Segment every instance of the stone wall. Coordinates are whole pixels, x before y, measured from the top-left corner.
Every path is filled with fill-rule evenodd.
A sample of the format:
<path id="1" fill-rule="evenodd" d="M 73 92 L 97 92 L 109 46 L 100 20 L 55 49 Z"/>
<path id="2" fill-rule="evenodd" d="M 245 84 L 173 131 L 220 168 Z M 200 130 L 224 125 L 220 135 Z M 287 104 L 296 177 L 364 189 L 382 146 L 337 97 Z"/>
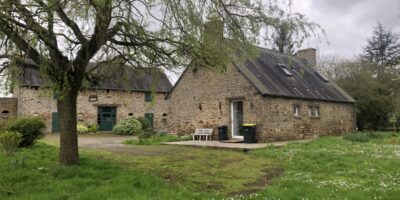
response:
<path id="1" fill-rule="evenodd" d="M 115 91 L 117 90 L 88 90 L 80 93 L 78 97 L 77 110 L 79 123 L 90 124 L 97 124 L 98 106 L 104 106 L 117 107 L 117 122 L 131 114 L 134 116 L 144 116 L 145 113 L 154 113 L 154 127 L 158 129 L 163 130 L 166 126 L 168 116 L 162 116 L 167 114 L 168 108 L 167 101 L 164 100 L 166 94 L 160 93 L 155 94 L 155 101 L 151 102 L 145 102 L 145 93 L 143 92 Z M 19 99 L 18 114 L 20 116 L 40 116 L 45 120 L 49 131 L 51 130 L 52 113 L 57 112 L 56 101 L 53 97 L 52 92 L 46 89 L 22 87 L 13 93 Z M 96 95 L 98 100 L 94 102 L 89 102 L 89 96 Z"/>
<path id="2" fill-rule="evenodd" d="M 4 125 L 10 120 L 15 119 L 17 116 L 17 108 L 18 100 L 15 98 L 0 98 L 0 127 Z"/>
<path id="3" fill-rule="evenodd" d="M 186 71 L 179 83 L 170 95 L 169 100 L 171 103 L 169 130 L 178 134 L 188 134 L 193 133 L 195 128 L 214 128 L 214 133 L 217 133 L 216 127 L 220 125 L 224 125 L 228 126 L 228 132 L 231 137 L 231 102 L 235 100 L 239 100 L 243 101 L 244 118 L 244 123 L 257 123 L 257 138 L 259 142 L 282 140 L 310 138 L 316 135 L 337 135 L 354 129 L 354 105 L 352 104 L 302 100 L 276 97 L 270 97 L 262 96 L 242 74 L 234 67 L 229 67 L 226 72 L 222 73 L 210 70 L 203 70 L 193 73 L 190 70 Z M 319 106 L 320 110 L 320 118 L 310 118 L 308 110 L 310 105 Z M 297 118 L 293 114 L 293 105 L 300 105 L 300 114 Z M 214 134 L 214 139 L 216 139 L 216 134 Z"/>

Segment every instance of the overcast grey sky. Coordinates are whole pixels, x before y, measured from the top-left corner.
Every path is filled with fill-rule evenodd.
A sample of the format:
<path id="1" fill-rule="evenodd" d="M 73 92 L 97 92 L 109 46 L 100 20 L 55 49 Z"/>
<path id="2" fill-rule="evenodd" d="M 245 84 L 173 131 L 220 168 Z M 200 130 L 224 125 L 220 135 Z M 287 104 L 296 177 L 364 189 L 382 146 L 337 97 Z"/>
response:
<path id="1" fill-rule="evenodd" d="M 313 39 L 305 43 L 303 47 L 313 47 L 318 49 L 320 54 L 325 55 L 334 55 L 346 58 L 352 58 L 359 54 L 366 43 L 367 38 L 371 36 L 372 28 L 379 22 L 396 32 L 400 34 L 400 0 L 294 0 L 294 10 L 304 14 L 312 21 L 316 22 L 321 25 L 326 32 L 326 38 L 322 37 L 322 41 L 318 41 L 317 39 Z"/>

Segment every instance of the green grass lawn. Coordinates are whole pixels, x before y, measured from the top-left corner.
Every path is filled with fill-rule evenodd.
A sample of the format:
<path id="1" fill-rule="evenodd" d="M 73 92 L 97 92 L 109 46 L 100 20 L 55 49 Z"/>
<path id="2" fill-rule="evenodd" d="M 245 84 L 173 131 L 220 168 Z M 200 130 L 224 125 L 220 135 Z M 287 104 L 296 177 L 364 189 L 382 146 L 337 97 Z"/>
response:
<path id="1" fill-rule="evenodd" d="M 324 138 L 305 144 L 291 144 L 283 148 L 271 148 L 263 149 L 252 152 L 253 155 L 265 158 L 270 158 L 278 161 L 283 164 L 285 171 L 282 177 L 275 179 L 267 189 L 257 194 L 258 196 L 250 199 L 264 199 L 265 196 L 269 199 L 297 199 L 304 196 L 308 199 L 400 199 L 400 144 L 399 146 L 400 137 L 392 137 L 388 138 L 376 139 L 366 143 L 360 143 L 348 141 L 338 138 Z"/>
<path id="2" fill-rule="evenodd" d="M 371 140 L 365 143 L 353 142 L 337 138 L 324 138 L 302 144 L 290 144 L 280 148 L 270 147 L 247 153 L 224 150 L 219 150 L 162 145 L 142 146 L 133 145 L 123 151 L 93 150 L 84 150 L 81 154 L 81 162 L 79 166 L 69 167 L 60 167 L 57 163 L 57 148 L 40 143 L 32 148 L 19 150 L 14 158 L 9 158 L 0 152 L 0 199 L 214 199 L 354 199 L 397 199 L 400 195 L 400 137 L 391 137 Z M 26 160 L 24 165 L 14 161 L 22 157 Z"/>
<path id="3" fill-rule="evenodd" d="M 55 147 L 39 144 L 31 148 L 20 150 L 14 158 L 8 158 L 2 153 L 0 153 L 0 199 L 33 199 L 37 200 L 78 199 L 92 199 L 96 200 L 105 199 L 208 199 L 213 198 L 208 194 L 198 193 L 196 194 L 178 185 L 169 185 L 163 178 L 149 175 L 137 170 L 128 169 L 121 165 L 114 164 L 108 161 L 100 160 L 94 158 L 84 153 L 81 157 L 80 165 L 72 167 L 60 167 L 57 163 L 57 151 Z M 16 158 L 24 159 L 25 164 L 17 164 L 12 160 Z"/>

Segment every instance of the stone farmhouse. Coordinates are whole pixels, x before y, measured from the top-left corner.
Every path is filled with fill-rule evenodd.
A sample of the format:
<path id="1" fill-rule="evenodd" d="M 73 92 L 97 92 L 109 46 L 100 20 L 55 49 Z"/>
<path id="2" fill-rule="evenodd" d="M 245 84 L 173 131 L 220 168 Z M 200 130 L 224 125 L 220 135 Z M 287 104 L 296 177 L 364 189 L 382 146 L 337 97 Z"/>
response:
<path id="1" fill-rule="evenodd" d="M 111 131 L 116 123 L 120 120 L 128 116 L 145 116 L 152 122 L 154 127 L 162 129 L 166 126 L 166 119 L 168 107 L 165 97 L 172 87 L 170 82 L 164 73 L 157 72 L 155 73 L 144 71 L 125 70 L 121 72 L 118 71 L 103 77 L 101 82 L 82 91 L 78 97 L 77 112 L 78 123 L 87 124 L 98 124 L 100 131 Z M 18 86 L 14 88 L 13 94 L 14 98 L 10 99 L 4 99 L 0 102 L 9 103 L 0 109 L 4 112 L 14 113 L 9 117 L 16 116 L 38 116 L 44 119 L 48 128 L 48 132 L 59 132 L 59 119 L 56 104 L 56 99 L 60 97 L 52 92 L 37 70 L 26 68 L 22 74 Z"/>
<path id="2" fill-rule="evenodd" d="M 221 73 L 208 68 L 200 69 L 194 73 L 188 68 L 183 74 L 167 97 L 170 102 L 170 113 L 171 119 L 168 124 L 170 131 L 180 133 L 191 133 L 197 127 L 212 128 L 222 125 L 228 126 L 229 138 L 242 138 L 239 130 L 241 125 L 247 123 L 256 124 L 256 139 L 260 142 L 283 140 L 303 139 L 323 135 L 337 135 L 354 130 L 356 125 L 355 112 L 355 101 L 334 83 L 315 71 L 313 67 L 316 63 L 316 49 L 308 49 L 299 51 L 295 57 L 285 55 L 265 49 L 259 48 L 260 54 L 255 58 L 249 58 L 243 63 L 232 63 L 225 72 Z"/>

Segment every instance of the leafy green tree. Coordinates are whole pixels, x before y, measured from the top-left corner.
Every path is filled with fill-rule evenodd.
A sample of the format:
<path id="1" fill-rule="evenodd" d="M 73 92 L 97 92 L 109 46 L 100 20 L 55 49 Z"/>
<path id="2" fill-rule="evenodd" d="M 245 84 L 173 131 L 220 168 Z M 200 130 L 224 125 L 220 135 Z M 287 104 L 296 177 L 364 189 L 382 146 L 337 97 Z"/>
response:
<path id="1" fill-rule="evenodd" d="M 395 103 L 395 108 L 390 115 L 396 116 L 400 114 L 400 67 L 400 35 L 390 30 L 380 23 L 374 28 L 373 32 L 372 37 L 368 39 L 368 43 L 364 48 L 364 50 L 360 57 L 362 62 L 371 70 L 373 74 L 386 88 L 390 90 Z"/>
<path id="2" fill-rule="evenodd" d="M 370 129 L 375 130 L 389 124 L 389 117 L 395 108 L 394 100 L 391 89 L 386 85 L 373 76 L 373 72 L 371 70 L 365 69 L 365 64 L 358 62 L 348 62 L 346 63 L 342 63 L 343 67 L 347 68 L 348 75 L 338 78 L 337 83 L 356 100 L 357 124 L 360 130 L 368 130 Z"/>
<path id="3" fill-rule="evenodd" d="M 176 66 L 182 66 L 190 62 L 197 66 L 213 66 L 224 67 L 228 61 L 238 58 L 231 52 L 236 52 L 239 48 L 251 49 L 251 45 L 258 40 L 261 28 L 274 29 L 283 16 L 292 18 L 298 28 L 297 32 L 307 32 L 314 27 L 300 14 L 287 15 L 275 1 L 249 0 L 152 0 L 146 1 L 130 0 L 3 0 L 0 3 L 0 58 L 6 58 L 1 70 L 28 67 L 40 70 L 43 76 L 49 80 L 53 88 L 61 96 L 57 100 L 57 107 L 60 114 L 60 126 L 61 130 L 59 163 L 66 165 L 75 164 L 79 161 L 77 138 L 77 124 L 76 109 L 77 97 L 84 81 L 93 79 L 94 73 L 98 68 L 103 68 L 113 71 L 109 66 L 126 66 L 138 68 L 153 68 L 172 69 Z M 230 39 L 229 45 L 221 45 L 215 41 L 222 38 L 203 36 L 204 23 L 210 19 L 214 19 L 223 22 L 224 28 L 221 32 Z M 97 64 L 88 69 L 89 61 Z"/>
<path id="4" fill-rule="evenodd" d="M 386 28 L 380 23 L 374 28 L 373 32 L 372 37 L 368 39 L 368 43 L 364 48 L 363 52 L 361 56 L 362 61 L 374 64 L 372 70 L 379 80 L 386 80 L 387 74 L 398 75 L 399 71 L 398 65 L 400 64 L 400 40 L 399 35 Z"/>

